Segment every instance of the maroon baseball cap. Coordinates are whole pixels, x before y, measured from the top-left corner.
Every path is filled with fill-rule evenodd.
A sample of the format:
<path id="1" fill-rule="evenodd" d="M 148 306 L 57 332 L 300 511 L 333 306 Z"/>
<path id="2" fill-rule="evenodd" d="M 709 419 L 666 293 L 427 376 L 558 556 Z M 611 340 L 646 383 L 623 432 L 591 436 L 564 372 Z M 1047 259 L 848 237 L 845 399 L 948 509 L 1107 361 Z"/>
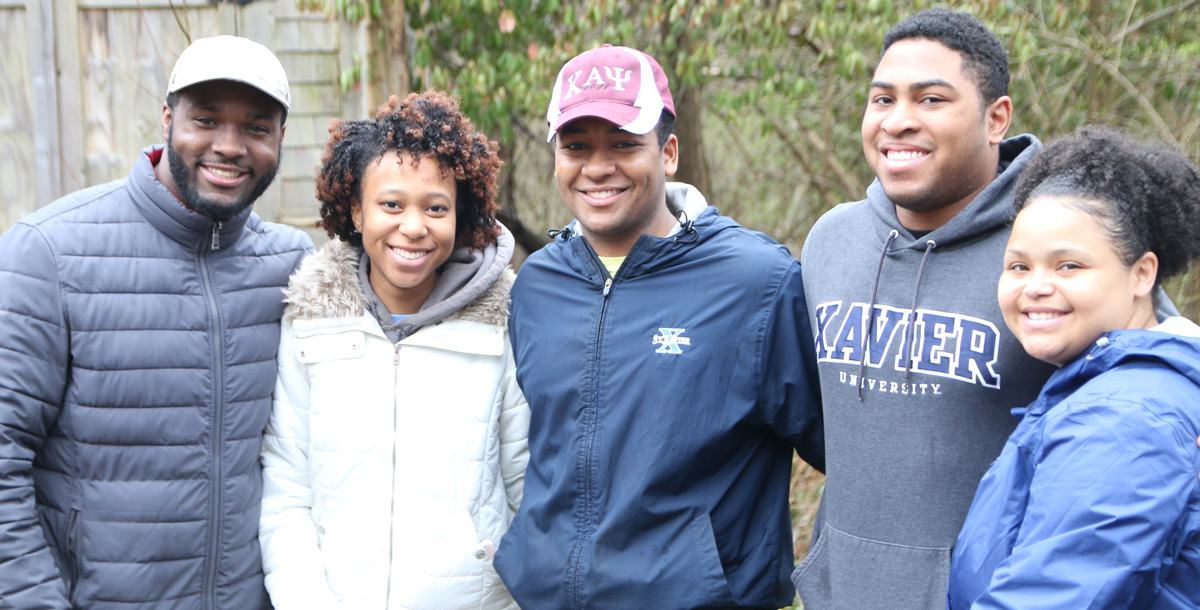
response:
<path id="1" fill-rule="evenodd" d="M 614 123 L 622 129 L 639 135 L 648 133 L 655 128 L 664 109 L 675 115 L 675 109 L 665 73 L 653 57 L 635 49 L 605 45 L 599 48 L 588 51 L 570 60 L 558 74 L 547 114 L 549 133 L 547 141 L 551 141 L 563 125 L 582 117 L 597 117 Z"/>

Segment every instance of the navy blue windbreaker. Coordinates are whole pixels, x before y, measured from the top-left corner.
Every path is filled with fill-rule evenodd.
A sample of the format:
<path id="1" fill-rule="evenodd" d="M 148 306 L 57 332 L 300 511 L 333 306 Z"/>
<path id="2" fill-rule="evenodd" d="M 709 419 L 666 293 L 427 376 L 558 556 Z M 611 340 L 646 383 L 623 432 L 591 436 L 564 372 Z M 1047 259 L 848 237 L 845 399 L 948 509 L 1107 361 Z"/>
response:
<path id="1" fill-rule="evenodd" d="M 1200 483 L 1196 475 L 1200 460 L 1195 441 L 1200 432 L 1200 340 L 1155 331 L 1131 330 L 1106 333 L 1090 350 L 1054 373 L 1011 437 L 1000 456 L 982 480 L 954 551 L 949 584 L 949 608 L 956 610 L 1010 609 L 1177 610 L 1200 608 Z"/>
<path id="2" fill-rule="evenodd" d="M 615 276 L 609 277 L 585 239 L 569 230 L 524 262 L 514 286 L 510 329 L 520 384 L 531 406 L 530 457 L 523 502 L 496 555 L 497 569 L 522 609 L 651 608 L 662 610 L 741 606 L 777 608 L 791 603 L 792 539 L 788 500 L 793 447 L 811 464 L 823 471 L 823 435 L 815 362 L 798 261 L 767 236 L 746 229 L 704 204 L 699 192 L 685 185 L 669 185 L 669 197 L 687 198 L 690 211 L 702 209 L 690 230 L 665 238 L 642 235 Z"/>

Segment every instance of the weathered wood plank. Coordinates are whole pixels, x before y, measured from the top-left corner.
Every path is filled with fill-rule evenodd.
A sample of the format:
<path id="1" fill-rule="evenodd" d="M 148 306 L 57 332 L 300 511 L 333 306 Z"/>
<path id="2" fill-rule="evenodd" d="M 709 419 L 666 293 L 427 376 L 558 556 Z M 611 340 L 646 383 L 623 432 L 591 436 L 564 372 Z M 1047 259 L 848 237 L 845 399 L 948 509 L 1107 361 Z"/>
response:
<path id="1" fill-rule="evenodd" d="M 6 230 L 19 219 L 35 210 L 37 189 L 34 160 L 33 105 L 31 78 L 26 58 L 28 26 L 23 1 L 20 8 L 0 8 L 0 161 L 0 232 Z"/>
<path id="2" fill-rule="evenodd" d="M 82 60 L 79 33 L 79 24 L 76 0 L 57 0 L 55 18 L 56 42 L 59 132 L 61 151 L 61 189 L 64 194 L 86 187 L 84 176 L 84 119 L 80 73 Z"/>
<path id="3" fill-rule="evenodd" d="M 27 36 L 29 71 L 33 93 L 33 116 L 35 173 L 37 186 L 36 195 L 38 205 L 44 205 L 61 196 L 60 145 L 58 123 L 56 66 L 52 0 L 27 0 L 25 14 L 28 26 Z"/>

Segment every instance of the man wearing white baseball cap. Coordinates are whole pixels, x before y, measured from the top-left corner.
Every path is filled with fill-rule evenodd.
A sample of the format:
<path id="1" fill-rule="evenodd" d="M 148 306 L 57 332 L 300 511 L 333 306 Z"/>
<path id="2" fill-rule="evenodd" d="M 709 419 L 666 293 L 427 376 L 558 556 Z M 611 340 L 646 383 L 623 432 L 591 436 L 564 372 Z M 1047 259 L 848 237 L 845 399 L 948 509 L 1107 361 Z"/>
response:
<path id="1" fill-rule="evenodd" d="M 196 41 L 180 55 L 170 79 L 161 122 L 167 146 L 150 146 L 140 154 L 127 178 L 76 192 L 24 218 L 0 237 L 0 573 L 0 607 L 16 609 L 119 608 L 200 610 L 269 609 L 257 539 L 261 480 L 258 458 L 261 434 L 270 411 L 284 286 L 312 242 L 300 231 L 263 222 L 249 208 L 276 175 L 289 99 L 287 77 L 271 51 L 247 39 L 223 36 Z"/>
<path id="2" fill-rule="evenodd" d="M 672 130 L 676 112 L 664 72 L 654 58 L 631 48 L 604 46 L 571 59 L 558 75 L 547 116 L 560 196 L 576 219 L 524 263 L 513 288 L 510 327 L 518 378 L 532 411 L 524 501 L 496 553 L 495 568 L 524 610 L 774 608 L 790 604 L 795 593 L 788 579 L 793 563 L 788 490 L 793 450 L 819 469 L 823 468 L 823 433 L 813 349 L 798 263 L 783 246 L 720 215 L 693 186 L 666 182 L 678 167 L 679 143 Z"/>

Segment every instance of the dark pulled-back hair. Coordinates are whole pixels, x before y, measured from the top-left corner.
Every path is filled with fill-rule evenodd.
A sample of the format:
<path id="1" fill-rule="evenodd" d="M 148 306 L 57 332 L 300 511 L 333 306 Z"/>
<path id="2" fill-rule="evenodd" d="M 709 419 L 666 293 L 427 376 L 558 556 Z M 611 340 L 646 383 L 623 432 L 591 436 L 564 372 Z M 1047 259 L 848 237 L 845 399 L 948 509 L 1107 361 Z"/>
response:
<path id="1" fill-rule="evenodd" d="M 1009 77 L 1007 53 L 999 39 L 979 20 L 967 13 L 940 8 L 921 10 L 898 23 L 885 35 L 880 57 L 896 42 L 911 39 L 923 39 L 937 42 L 961 54 L 963 71 L 974 79 L 985 106 L 1008 94 Z"/>
<path id="2" fill-rule="evenodd" d="M 1038 153 L 1023 172 L 1017 184 L 1014 205 L 1018 212 L 1028 206 L 1031 201 L 1044 196 L 1067 198 L 1067 204 L 1096 218 L 1124 264 L 1129 267 L 1147 252 L 1154 252 L 1159 262 L 1157 282 L 1181 273 L 1200 252 L 1200 169 L 1176 149 L 1162 143 L 1138 141 L 1121 132 L 1103 127 L 1083 127 L 1076 135 L 1057 140 Z"/>
<path id="3" fill-rule="evenodd" d="M 361 205 L 363 181 L 368 165 L 379 162 L 388 151 L 411 155 L 414 166 L 424 158 L 436 159 L 445 174 L 453 175 L 456 185 L 456 247 L 481 248 L 496 241 L 500 229 L 495 217 L 498 206 L 495 200 L 497 179 L 502 163 L 497 154 L 498 145 L 474 129 L 469 119 L 461 112 L 455 99 L 441 92 L 428 91 L 420 94 L 412 93 L 402 102 L 394 95 L 379 109 L 374 120 L 337 120 L 330 124 L 330 137 L 316 182 L 322 220 L 318 224 L 332 238 L 336 237 L 357 247 L 363 246 L 361 236 L 355 229 L 352 218 L 354 207 Z"/>

